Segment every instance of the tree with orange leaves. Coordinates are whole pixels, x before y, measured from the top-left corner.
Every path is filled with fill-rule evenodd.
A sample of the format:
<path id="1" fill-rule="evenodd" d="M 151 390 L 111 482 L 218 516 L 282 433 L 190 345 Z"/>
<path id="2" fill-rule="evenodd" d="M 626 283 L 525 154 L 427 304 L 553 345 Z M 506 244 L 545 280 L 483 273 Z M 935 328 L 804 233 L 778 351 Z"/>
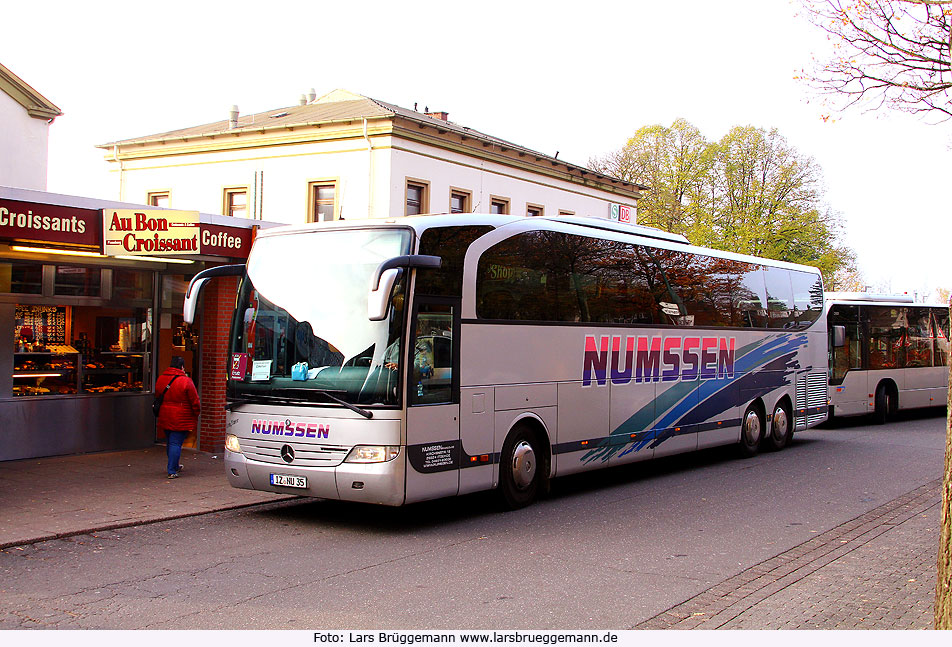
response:
<path id="1" fill-rule="evenodd" d="M 815 88 L 847 98 L 846 106 L 861 105 L 868 108 L 888 107 L 916 113 L 930 112 L 952 118 L 950 50 L 952 46 L 952 0 L 801 0 L 806 18 L 830 35 L 833 47 L 833 55 L 803 75 Z"/>
<path id="2" fill-rule="evenodd" d="M 916 113 L 939 114 L 945 118 L 952 117 L 950 94 L 952 87 L 952 0 L 801 0 L 808 18 L 831 36 L 835 54 L 806 77 L 817 87 L 847 97 L 847 106 L 862 104 L 873 108 L 888 107 Z M 950 367 L 950 388 L 947 398 L 947 431 L 934 619 L 936 629 L 952 629 L 952 367 Z"/>

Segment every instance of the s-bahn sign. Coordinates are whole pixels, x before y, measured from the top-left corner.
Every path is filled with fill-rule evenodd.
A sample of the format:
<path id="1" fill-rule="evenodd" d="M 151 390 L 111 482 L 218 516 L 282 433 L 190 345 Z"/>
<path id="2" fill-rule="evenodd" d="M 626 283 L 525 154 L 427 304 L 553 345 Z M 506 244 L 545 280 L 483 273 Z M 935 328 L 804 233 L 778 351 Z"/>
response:
<path id="1" fill-rule="evenodd" d="M 200 253 L 200 234 L 199 213 L 194 211 L 118 209 L 103 209 L 103 253 L 107 255 L 143 255 L 196 254 Z"/>

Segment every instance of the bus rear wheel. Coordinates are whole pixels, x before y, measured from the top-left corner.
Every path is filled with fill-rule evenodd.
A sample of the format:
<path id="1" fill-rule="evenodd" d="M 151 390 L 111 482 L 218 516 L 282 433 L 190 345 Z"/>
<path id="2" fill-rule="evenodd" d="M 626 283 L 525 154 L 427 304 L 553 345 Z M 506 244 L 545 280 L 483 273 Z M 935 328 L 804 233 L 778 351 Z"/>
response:
<path id="1" fill-rule="evenodd" d="M 753 457 L 758 453 L 763 434 L 763 421 L 759 408 L 752 404 L 747 409 L 742 419 L 742 423 L 741 436 L 739 446 L 741 456 L 745 458 Z"/>
<path id="2" fill-rule="evenodd" d="M 519 425 L 512 430 L 503 446 L 500 459 L 499 493 L 505 507 L 512 510 L 521 508 L 533 503 L 544 489 L 547 478 L 543 449 L 534 432 L 527 425 Z"/>
<path id="3" fill-rule="evenodd" d="M 778 403 L 774 410 L 771 420 L 770 434 L 766 436 L 766 440 L 768 448 L 773 451 L 778 451 L 787 446 L 792 438 L 793 432 L 792 420 L 787 407 L 784 403 Z"/>

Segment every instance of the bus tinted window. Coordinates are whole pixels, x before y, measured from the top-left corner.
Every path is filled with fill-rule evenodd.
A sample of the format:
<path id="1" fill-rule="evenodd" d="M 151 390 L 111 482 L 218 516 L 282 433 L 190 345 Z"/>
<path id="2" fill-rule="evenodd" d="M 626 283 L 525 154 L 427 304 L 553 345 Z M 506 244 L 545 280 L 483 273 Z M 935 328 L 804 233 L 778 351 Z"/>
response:
<path id="1" fill-rule="evenodd" d="M 482 254 L 477 270 L 477 316 L 484 319 L 538 321 L 721 327 L 729 326 L 762 328 L 767 326 L 767 293 L 765 267 L 756 264 L 622 242 L 554 232 L 537 231 L 520 234 L 499 243 Z M 795 326 L 792 282 L 789 270 L 769 269 L 776 314 L 775 327 Z M 816 283 L 816 275 L 803 273 Z"/>
<path id="2" fill-rule="evenodd" d="M 869 361 L 868 368 L 872 370 L 881 369 L 902 368 L 905 364 L 903 354 L 903 334 L 905 327 L 905 309 L 900 307 L 887 307 L 883 308 L 869 308 L 863 309 L 868 318 L 869 334 Z"/>
<path id="3" fill-rule="evenodd" d="M 740 278 L 741 282 L 739 296 L 737 300 L 737 310 L 740 315 L 740 322 L 734 324 L 744 327 L 762 328 L 766 326 L 767 302 L 763 266 L 751 264 L 746 264 L 746 270 Z"/>
<path id="4" fill-rule="evenodd" d="M 779 268 L 766 267 L 765 278 L 767 293 L 768 328 L 796 328 L 796 323 L 794 302 L 791 281 L 791 271 Z"/>
<path id="5" fill-rule="evenodd" d="M 571 251 L 561 244 L 562 234 L 540 231 L 518 235 L 501 242 L 483 254 L 479 264 L 477 282 L 477 315 L 482 318 L 509 320 L 552 321 L 579 321 L 578 301 L 570 287 L 570 268 L 579 261 L 585 250 L 578 249 Z"/>
<path id="6" fill-rule="evenodd" d="M 808 327 L 822 315 L 823 307 L 823 287 L 820 275 L 791 269 L 790 274 L 793 291 L 794 305 L 798 328 L 802 329 Z"/>
<path id="7" fill-rule="evenodd" d="M 466 251 L 471 243 L 479 237 L 493 229 L 489 226 L 460 226 L 458 227 L 438 227 L 425 230 L 420 239 L 419 253 L 425 255 L 433 255 L 442 257 L 442 266 L 438 269 L 422 271 L 417 274 L 416 292 L 422 294 L 461 297 L 463 263 Z"/>

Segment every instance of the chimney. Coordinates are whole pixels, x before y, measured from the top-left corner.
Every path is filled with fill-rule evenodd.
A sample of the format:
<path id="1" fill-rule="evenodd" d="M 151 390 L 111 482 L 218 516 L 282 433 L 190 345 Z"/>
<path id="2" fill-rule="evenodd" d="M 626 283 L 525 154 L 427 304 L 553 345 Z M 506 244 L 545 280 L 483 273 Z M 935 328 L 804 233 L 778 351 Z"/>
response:
<path id="1" fill-rule="evenodd" d="M 299 102 L 299 106 L 305 106 L 307 103 L 307 98 L 305 94 L 301 94 L 300 97 Z"/>
<path id="2" fill-rule="evenodd" d="M 426 112 L 425 114 L 430 117 L 445 121 L 448 121 L 448 112 L 442 111 L 436 111 L 432 112 Z"/>
<path id="3" fill-rule="evenodd" d="M 317 98 L 316 94 L 316 90 L 313 88 L 311 88 L 308 93 L 308 103 L 314 102 Z"/>
<path id="4" fill-rule="evenodd" d="M 234 129 L 238 127 L 239 110 L 237 105 L 233 105 L 231 108 L 229 118 L 229 129 Z"/>

